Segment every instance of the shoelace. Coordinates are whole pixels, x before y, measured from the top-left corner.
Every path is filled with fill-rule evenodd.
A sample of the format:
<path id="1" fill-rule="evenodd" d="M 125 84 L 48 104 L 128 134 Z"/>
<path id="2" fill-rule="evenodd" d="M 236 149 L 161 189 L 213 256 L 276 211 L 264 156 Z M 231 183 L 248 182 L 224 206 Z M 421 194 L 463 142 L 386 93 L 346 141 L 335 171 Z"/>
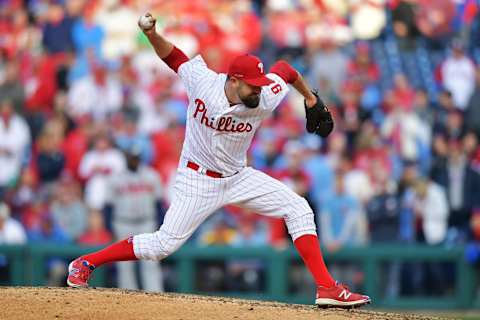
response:
<path id="1" fill-rule="evenodd" d="M 347 290 L 347 291 L 351 292 L 350 288 L 348 288 L 350 287 L 344 284 L 340 283 L 337 285 L 342 288 Z"/>
<path id="2" fill-rule="evenodd" d="M 338 286 L 344 289 L 353 294 L 349 287 L 350 286 L 348 286 L 344 284 L 339 283 Z M 367 297 L 369 296 L 362 295 L 360 296 Z"/>
<path id="3" fill-rule="evenodd" d="M 89 266 L 85 266 L 82 262 L 82 266 L 79 269 L 77 273 L 77 277 L 83 281 L 87 281 L 89 278 L 92 271 Z"/>
<path id="4" fill-rule="evenodd" d="M 79 278 L 83 281 L 87 281 L 89 279 L 90 271 L 88 270 L 80 270 L 79 274 Z"/>

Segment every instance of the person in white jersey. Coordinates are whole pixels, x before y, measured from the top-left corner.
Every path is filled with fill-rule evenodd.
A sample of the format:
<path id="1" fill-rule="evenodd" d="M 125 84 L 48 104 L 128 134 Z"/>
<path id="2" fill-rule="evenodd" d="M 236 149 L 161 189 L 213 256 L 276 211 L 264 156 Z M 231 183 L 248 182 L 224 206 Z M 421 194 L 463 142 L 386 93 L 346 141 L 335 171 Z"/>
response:
<path id="1" fill-rule="evenodd" d="M 109 262 L 126 261 L 142 259 L 161 260 L 172 254 L 186 241 L 205 219 L 222 206 L 234 204 L 264 215 L 283 218 L 296 248 L 317 284 L 315 304 L 322 307 L 357 307 L 370 303 L 370 297 L 352 292 L 345 286 L 333 279 L 325 266 L 317 237 L 313 211 L 305 200 L 279 181 L 246 165 L 247 151 L 254 135 L 262 120 L 269 116 L 289 91 L 289 84 L 305 97 L 306 122 L 307 131 L 325 137 L 333 130 L 333 123 L 330 113 L 316 93 L 312 92 L 300 74 L 285 61 L 277 61 L 266 75 L 260 58 L 247 54 L 234 58 L 227 74 L 217 73 L 209 69 L 200 55 L 190 59 L 180 50 L 155 31 L 155 17 L 148 13 L 140 17 L 139 24 L 158 55 L 171 69 L 175 71 L 184 83 L 189 99 L 186 135 L 175 181 L 175 194 L 160 229 L 156 232 L 137 235 L 115 243 L 99 251 L 79 257 L 70 263 L 67 284 L 73 287 L 87 287 L 89 278 L 95 268 Z"/>

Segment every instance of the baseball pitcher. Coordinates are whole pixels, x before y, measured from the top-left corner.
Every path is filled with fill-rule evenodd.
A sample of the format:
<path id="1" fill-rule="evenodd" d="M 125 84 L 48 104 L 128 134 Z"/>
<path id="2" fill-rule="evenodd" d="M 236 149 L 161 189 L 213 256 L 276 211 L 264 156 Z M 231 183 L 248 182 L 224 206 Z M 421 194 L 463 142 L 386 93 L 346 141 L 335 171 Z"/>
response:
<path id="1" fill-rule="evenodd" d="M 228 74 L 219 74 L 209 69 L 200 55 L 190 59 L 179 49 L 155 31 L 156 19 L 148 13 L 140 17 L 138 24 L 148 38 L 160 59 L 176 72 L 183 82 L 189 98 L 186 135 L 175 181 L 175 195 L 165 217 L 163 224 L 157 232 L 137 235 L 116 243 L 100 251 L 80 257 L 70 263 L 67 284 L 73 287 L 87 287 L 89 277 L 95 268 L 109 262 L 143 259 L 152 260 L 161 260 L 173 253 L 185 242 L 205 219 L 219 208 L 228 204 L 234 204 L 263 215 L 283 218 L 295 246 L 315 281 L 317 286 L 315 304 L 324 307 L 358 307 L 371 302 L 368 296 L 354 293 L 331 277 L 323 260 L 316 232 L 313 211 L 305 200 L 279 181 L 257 170 L 246 166 L 247 152 L 253 137 L 261 122 L 272 113 L 289 91 L 289 84 L 305 97 L 306 127 L 308 132 L 327 137 L 334 127 L 330 112 L 316 93 L 312 92 L 300 74 L 285 61 L 277 61 L 267 74 L 261 61 L 255 56 L 247 54 L 234 58 L 229 67 Z"/>

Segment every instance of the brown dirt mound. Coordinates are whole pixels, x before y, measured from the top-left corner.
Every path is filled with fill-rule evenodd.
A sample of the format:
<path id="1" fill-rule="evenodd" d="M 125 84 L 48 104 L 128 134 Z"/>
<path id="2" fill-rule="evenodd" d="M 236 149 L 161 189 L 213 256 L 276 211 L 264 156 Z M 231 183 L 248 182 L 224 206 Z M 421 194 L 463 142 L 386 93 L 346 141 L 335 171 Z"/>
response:
<path id="1" fill-rule="evenodd" d="M 130 291 L 115 289 L 89 289 L 13 287 L 0 287 L 0 319 L 33 319 L 37 320 L 48 319 L 99 319 L 118 320 L 131 319 L 138 320 L 142 319 L 209 320 L 240 319 L 238 320 L 259 319 L 288 320 L 313 319 L 403 319 L 408 320 L 433 319 L 427 316 L 388 313 L 372 311 L 365 309 L 353 310 L 331 309 L 321 309 L 311 306 L 226 298 L 176 294 L 155 294 L 138 291 Z"/>

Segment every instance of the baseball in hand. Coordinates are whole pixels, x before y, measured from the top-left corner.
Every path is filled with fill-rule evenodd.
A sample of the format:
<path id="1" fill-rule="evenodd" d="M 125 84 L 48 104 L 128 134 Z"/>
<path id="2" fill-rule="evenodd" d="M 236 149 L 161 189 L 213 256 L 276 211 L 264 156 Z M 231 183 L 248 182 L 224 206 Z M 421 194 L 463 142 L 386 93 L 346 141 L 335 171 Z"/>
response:
<path id="1" fill-rule="evenodd" d="M 151 14 L 150 13 L 146 13 L 139 18 L 138 24 L 143 31 L 151 29 L 154 25 L 155 24 L 155 20 Z"/>

